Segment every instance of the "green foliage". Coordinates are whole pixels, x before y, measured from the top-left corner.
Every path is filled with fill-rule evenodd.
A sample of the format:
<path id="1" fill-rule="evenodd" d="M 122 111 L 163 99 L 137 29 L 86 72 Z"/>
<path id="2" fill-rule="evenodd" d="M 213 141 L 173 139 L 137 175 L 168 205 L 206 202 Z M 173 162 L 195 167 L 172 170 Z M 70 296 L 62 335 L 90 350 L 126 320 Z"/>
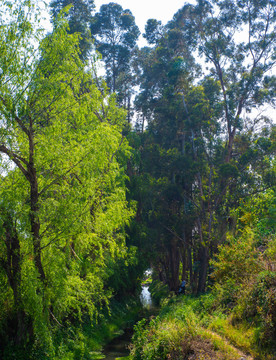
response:
<path id="1" fill-rule="evenodd" d="M 145 34 L 143 34 L 143 37 L 147 40 L 149 44 L 154 44 L 158 42 L 162 36 L 162 26 L 161 21 L 157 21 L 156 19 L 149 19 L 146 24 L 145 29 Z"/>
<path id="2" fill-rule="evenodd" d="M 257 273 L 260 269 L 258 259 L 258 254 L 254 246 L 253 242 L 254 238 L 254 234 L 251 229 L 246 228 L 243 232 L 242 236 L 237 239 L 230 239 L 229 244 L 220 246 L 218 254 L 215 260 L 212 260 L 212 264 L 215 269 L 213 273 L 213 276 L 216 282 L 222 284 L 228 280 L 233 280 L 236 284 L 241 284 L 243 278 L 248 274 L 249 277 L 252 274 Z"/>
<path id="3" fill-rule="evenodd" d="M 129 246 L 125 251 L 125 255 L 118 258 L 110 258 L 106 261 L 107 263 L 107 267 L 106 271 L 109 277 L 107 283 L 108 287 L 112 290 L 114 296 L 118 299 L 123 299 L 128 296 L 132 296 L 137 293 L 137 288 L 140 288 L 140 282 L 139 277 L 141 278 L 143 274 L 144 270 L 144 265 L 139 259 L 138 252 L 137 248 L 133 246 Z"/>
<path id="4" fill-rule="evenodd" d="M 194 351 L 194 344 L 195 340 L 199 350 L 207 340 L 212 346 L 206 356 L 213 358 L 236 359 L 242 355 L 235 347 L 259 359 L 273 359 L 275 354 L 275 305 L 276 301 L 275 292 L 276 287 L 275 268 L 275 225 L 269 221 L 275 198 L 274 191 L 270 190 L 264 194 L 259 194 L 246 200 L 236 213 L 240 215 L 235 232 L 235 236 L 228 234 L 227 243 L 219 246 L 217 256 L 212 261 L 214 285 L 211 292 L 199 297 L 184 296 L 172 298 L 163 302 L 163 306 L 158 317 L 151 321 L 148 325 L 144 322 L 138 325 L 135 331 L 131 355 L 133 359 L 151 359 L 181 358 L 188 356 L 189 351 Z M 171 326 L 175 327 L 178 333 L 176 334 L 171 330 Z M 179 332 L 182 337 L 182 343 L 178 339 Z"/>
<path id="5" fill-rule="evenodd" d="M 172 354 L 174 354 L 174 359 L 180 359 L 189 353 L 189 348 L 188 344 L 185 352 L 182 347 L 186 341 L 187 343 L 192 336 L 189 332 L 189 328 L 182 327 L 177 320 L 171 319 L 166 321 L 163 321 L 158 317 L 150 321 L 149 327 L 145 329 L 145 320 L 143 320 L 135 326 L 135 333 L 132 340 L 134 344 L 131 353 L 131 358 L 136 360 L 145 359 L 152 360 L 165 359 Z"/>
<path id="6" fill-rule="evenodd" d="M 214 294 L 207 294 L 197 298 L 184 296 L 177 298 L 173 298 L 168 302 L 161 309 L 160 315 L 152 319 L 148 325 L 145 319 L 138 323 L 135 327 L 135 332 L 132 341 L 131 359 L 182 359 L 191 356 L 202 358 L 215 358 L 233 360 L 237 358 L 241 353 L 227 342 L 224 338 L 206 329 L 214 321 L 218 323 L 225 323 L 226 317 L 214 306 L 215 298 Z"/>
<path id="7" fill-rule="evenodd" d="M 154 303 L 159 307 L 163 299 L 167 297 L 169 293 L 169 289 L 167 285 L 162 282 L 158 280 L 154 279 L 151 283 L 149 287 L 149 290 Z"/>
<path id="8" fill-rule="evenodd" d="M 88 59 L 89 50 L 91 50 L 92 42 L 91 35 L 89 29 L 89 24 L 92 19 L 92 13 L 95 9 L 94 0 L 52 0 L 50 4 L 52 21 L 55 27 L 57 25 L 59 13 L 65 10 L 65 16 L 68 21 L 69 27 L 68 32 L 71 34 L 75 33 L 79 33 L 80 35 L 79 45 L 80 49 L 80 56 L 82 60 Z"/>
<path id="9" fill-rule="evenodd" d="M 3 289 L 1 296 L 1 336 L 4 343 L 28 344 L 37 356 L 54 358 L 56 354 L 55 337 L 56 328 L 63 327 L 66 321 L 81 321 L 83 314 L 88 314 L 91 320 L 98 316 L 102 308 L 108 304 L 112 292 L 107 283 L 110 275 L 106 267 L 117 259 L 127 257 L 124 228 L 128 225 L 134 212 L 134 207 L 127 204 L 125 186 L 126 177 L 124 171 L 130 151 L 129 145 L 122 135 L 125 119 L 125 112 L 116 107 L 115 98 L 104 92 L 104 85 L 100 90 L 93 77 L 93 72 L 79 60 L 78 36 L 67 33 L 68 23 L 61 17 L 57 17 L 53 33 L 41 40 L 36 55 L 34 41 L 39 35 L 34 26 L 24 26 L 31 13 L 23 4 L 18 18 L 17 5 L 10 7 L 10 20 L 0 28 L 0 47 L 4 50 L 0 55 L 0 63 L 4 64 L 0 79 L 0 111 L 1 121 L 0 136 L 1 170 L 5 174 L 1 178 L 1 212 L 0 216 L 1 282 Z M 83 340 L 81 331 L 73 336 L 76 347 L 67 354 L 73 358 L 83 358 Z M 13 329 L 5 332 L 7 321 L 15 322 Z M 135 263 L 135 253 L 128 257 Z M 19 36 L 13 36 L 18 30 Z"/>
<path id="10" fill-rule="evenodd" d="M 194 292 L 203 292 L 208 282 L 209 259 L 212 252 L 227 238 L 226 234 L 230 227 L 233 232 L 235 227 L 230 214 L 238 208 L 242 199 L 257 192 L 264 192 L 274 186 L 275 174 L 273 162 L 275 139 L 273 120 L 265 116 L 257 123 L 248 113 L 261 108 L 264 103 L 273 105 L 272 93 L 275 86 L 275 77 L 268 72 L 274 65 L 275 16 L 272 2 L 215 1 L 211 0 L 184 5 L 164 28 L 155 18 L 148 20 L 144 36 L 153 47 L 144 49 L 138 52 L 136 69 L 140 84 L 140 92 L 136 99 L 136 109 L 140 114 L 138 128 L 141 133 L 141 141 L 137 147 L 142 154 L 135 165 L 135 175 L 144 181 L 143 189 L 136 198 L 140 205 L 140 221 L 154 231 L 151 235 L 152 251 L 155 255 L 155 265 L 172 291 L 176 290 L 181 276 L 190 281 Z M 204 70 L 203 79 L 198 60 L 193 58 L 195 48 L 208 65 Z M 247 33 L 243 40 L 239 38 L 240 32 Z M 184 267 L 184 273 L 180 276 L 179 269 Z M 149 125 L 144 132 L 145 121 Z M 229 296 L 232 290 L 229 281 Z"/>
<path id="11" fill-rule="evenodd" d="M 136 44 L 138 37 L 140 33 L 135 21 L 134 17 L 129 9 L 123 9 L 120 4 L 112 3 L 102 5 L 99 12 L 95 14 L 91 22 L 91 33 L 95 40 L 95 44 L 98 50 L 101 54 L 105 63 L 107 75 L 107 83 L 112 92 L 119 91 L 121 86 L 126 84 L 120 82 L 120 75 L 126 78 L 127 72 L 129 72 L 129 68 L 131 53 Z"/>
<path id="12" fill-rule="evenodd" d="M 238 223 L 238 236 L 230 239 L 229 243 L 220 247 L 216 259 L 211 262 L 214 267 L 213 276 L 215 280 L 213 291 L 216 296 L 216 303 L 223 305 L 232 316 L 231 320 L 233 325 L 251 327 L 250 346 L 253 350 L 265 358 L 269 352 L 274 351 L 274 343 L 276 322 L 275 313 L 275 305 L 276 301 L 275 292 L 275 231 L 275 224 L 270 222 L 271 206 L 274 203 L 275 197 L 274 191 L 272 190 L 262 195 L 258 195 L 246 201 L 239 210 L 240 216 Z M 237 338 L 233 331 L 232 338 Z"/>
<path id="13" fill-rule="evenodd" d="M 275 312 L 276 298 L 275 294 L 276 288 L 276 277 L 275 272 L 269 271 L 262 271 L 257 276 L 243 287 L 242 292 L 237 303 L 237 305 L 234 310 L 234 320 L 249 320 L 257 326 L 255 333 L 255 338 L 254 340 L 261 349 L 271 348 L 275 350 L 274 341 L 276 333 L 276 310 Z"/>

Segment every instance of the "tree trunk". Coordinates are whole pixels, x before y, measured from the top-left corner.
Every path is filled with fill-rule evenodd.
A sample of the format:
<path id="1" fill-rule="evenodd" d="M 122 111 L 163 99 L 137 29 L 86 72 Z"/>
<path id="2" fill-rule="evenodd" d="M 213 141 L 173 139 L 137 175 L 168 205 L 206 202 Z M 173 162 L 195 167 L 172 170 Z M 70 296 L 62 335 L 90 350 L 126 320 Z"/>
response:
<path id="1" fill-rule="evenodd" d="M 171 291 L 177 291 L 179 286 L 179 273 L 180 257 L 180 253 L 176 239 L 172 239 L 170 243 L 169 256 L 169 284 L 168 284 Z"/>
<path id="2" fill-rule="evenodd" d="M 187 270 L 187 258 L 186 251 L 186 247 L 184 244 L 182 252 L 182 275 L 181 277 L 182 281 L 185 280 L 187 280 L 186 272 Z"/>
<path id="3" fill-rule="evenodd" d="M 198 281 L 197 294 L 199 294 L 205 292 L 206 285 L 207 279 L 207 275 L 209 260 L 209 254 L 208 247 L 202 244 L 199 251 L 199 258 L 200 262 L 199 275 Z"/>

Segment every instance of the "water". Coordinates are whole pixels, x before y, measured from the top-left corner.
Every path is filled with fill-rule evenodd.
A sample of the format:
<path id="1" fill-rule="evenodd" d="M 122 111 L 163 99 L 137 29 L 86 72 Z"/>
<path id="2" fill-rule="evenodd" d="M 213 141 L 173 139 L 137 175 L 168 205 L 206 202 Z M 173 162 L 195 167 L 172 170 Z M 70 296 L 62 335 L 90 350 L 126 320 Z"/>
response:
<path id="1" fill-rule="evenodd" d="M 115 338 L 106 346 L 104 350 L 104 354 L 105 356 L 103 360 L 114 360 L 118 359 L 122 357 L 125 357 L 129 355 L 129 351 L 128 347 L 133 333 L 132 331 L 128 329 L 120 336 Z"/>
<path id="2" fill-rule="evenodd" d="M 148 309 L 152 307 L 152 302 L 151 295 L 149 291 L 149 286 L 145 285 L 143 286 L 142 287 L 142 291 L 140 295 L 140 300 L 144 308 Z"/>
<path id="3" fill-rule="evenodd" d="M 129 351 L 128 347 L 130 343 L 133 332 L 133 330 L 131 329 L 125 329 L 124 333 L 121 335 L 113 339 L 105 348 L 103 353 L 105 356 L 103 360 L 114 360 L 118 359 L 123 358 L 129 355 Z M 148 310 L 152 308 L 152 302 L 151 295 L 149 291 L 149 287 L 148 285 L 144 285 L 143 287 L 142 285 L 142 290 L 140 296 L 140 300 L 142 304 L 143 308 L 147 309 Z"/>

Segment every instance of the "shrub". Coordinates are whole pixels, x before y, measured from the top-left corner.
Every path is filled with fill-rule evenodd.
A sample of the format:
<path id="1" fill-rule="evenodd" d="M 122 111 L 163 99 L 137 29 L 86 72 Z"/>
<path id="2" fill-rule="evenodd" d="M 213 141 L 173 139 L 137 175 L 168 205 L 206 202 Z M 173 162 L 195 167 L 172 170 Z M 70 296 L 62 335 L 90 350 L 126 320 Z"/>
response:
<path id="1" fill-rule="evenodd" d="M 191 350 L 190 346 L 193 335 L 190 332 L 186 322 L 185 324 L 177 319 L 163 318 L 161 321 L 160 317 L 152 319 L 147 329 L 143 329 L 147 321 L 143 320 L 135 326 L 135 333 L 132 340 L 133 341 L 131 352 L 132 359 L 137 360 L 158 360 L 170 358 L 171 354 L 173 354 L 173 359 L 183 359 Z"/>
<path id="2" fill-rule="evenodd" d="M 276 330 L 276 273 L 269 271 L 263 271 L 255 277 L 247 287 L 244 287 L 244 291 L 241 295 L 234 311 L 234 319 L 238 319 L 251 320 L 257 327 L 255 336 L 255 340 L 260 347 L 271 347 L 275 346 Z"/>

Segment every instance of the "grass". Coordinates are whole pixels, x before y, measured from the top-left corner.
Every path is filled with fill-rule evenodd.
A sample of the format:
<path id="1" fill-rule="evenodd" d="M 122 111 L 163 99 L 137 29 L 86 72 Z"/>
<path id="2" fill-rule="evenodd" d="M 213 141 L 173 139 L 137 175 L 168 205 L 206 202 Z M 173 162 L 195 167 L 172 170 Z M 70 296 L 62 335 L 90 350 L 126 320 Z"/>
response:
<path id="1" fill-rule="evenodd" d="M 207 328 L 213 331 L 228 339 L 233 345 L 244 351 L 248 353 L 252 352 L 253 346 L 252 341 L 254 337 L 254 328 L 251 328 L 246 325 L 241 323 L 234 327 L 231 323 L 231 318 L 224 318 L 214 317 Z"/>
<path id="2" fill-rule="evenodd" d="M 151 321 L 147 327 L 145 323 L 137 326 L 133 340 L 133 346 L 131 354 L 131 359 L 135 360 L 142 359 L 148 360 L 179 359 L 192 357 L 198 359 L 212 359 L 235 360 L 249 354 L 256 356 L 260 359 L 274 359 L 266 354 L 266 355 L 256 351 L 254 344 L 254 336 L 256 329 L 242 323 L 233 325 L 230 318 L 225 314 L 224 309 L 219 309 L 214 307 L 214 298 L 212 294 L 207 294 L 197 298 L 192 296 L 176 297 L 171 298 L 162 308 L 159 315 Z"/>

